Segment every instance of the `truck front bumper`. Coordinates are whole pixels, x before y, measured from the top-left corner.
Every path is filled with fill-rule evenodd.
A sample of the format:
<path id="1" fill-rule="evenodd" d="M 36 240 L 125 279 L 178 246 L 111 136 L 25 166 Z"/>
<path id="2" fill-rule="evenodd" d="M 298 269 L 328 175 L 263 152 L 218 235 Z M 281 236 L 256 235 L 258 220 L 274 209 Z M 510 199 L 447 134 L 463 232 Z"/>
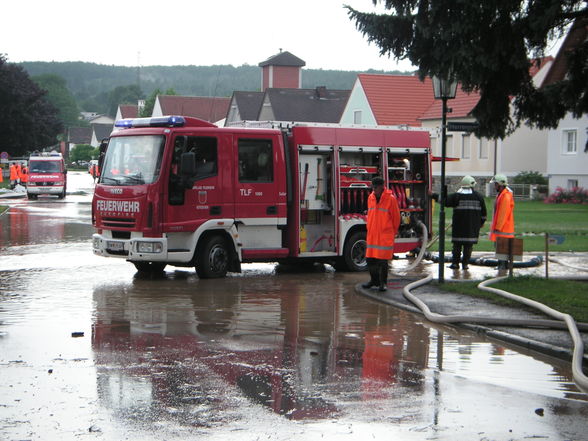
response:
<path id="1" fill-rule="evenodd" d="M 27 193 L 34 195 L 42 195 L 46 194 L 53 195 L 59 195 L 63 193 L 64 187 L 63 185 L 59 186 L 35 186 L 27 185 Z"/>
<path id="2" fill-rule="evenodd" d="M 93 241 L 93 253 L 105 257 L 112 257 L 123 258 L 132 261 L 168 262 L 168 246 L 166 237 L 150 238 L 139 237 L 128 239 L 119 239 L 113 238 L 108 235 L 95 233 L 92 237 Z"/>

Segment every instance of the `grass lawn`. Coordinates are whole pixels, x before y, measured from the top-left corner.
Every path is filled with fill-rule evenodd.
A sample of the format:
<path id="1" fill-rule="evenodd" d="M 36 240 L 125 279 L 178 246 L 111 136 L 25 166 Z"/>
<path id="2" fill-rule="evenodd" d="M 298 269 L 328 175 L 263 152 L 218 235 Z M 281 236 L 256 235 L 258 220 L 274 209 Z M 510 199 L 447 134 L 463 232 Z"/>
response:
<path id="1" fill-rule="evenodd" d="M 539 277 L 521 276 L 507 279 L 489 286 L 500 289 L 537 301 L 564 313 L 569 313 L 577 322 L 588 322 L 588 282 L 537 278 Z M 480 282 L 461 282 L 457 283 L 444 283 L 442 289 L 448 291 L 466 294 L 476 297 L 487 298 L 498 304 L 521 307 L 521 304 L 499 296 L 479 290 L 477 286 Z"/>
<path id="2" fill-rule="evenodd" d="M 570 204 L 546 204 L 540 201 L 517 201 L 515 203 L 515 230 L 518 235 L 523 235 L 524 252 L 539 252 L 544 251 L 545 247 L 544 233 L 566 235 L 563 244 L 549 246 L 550 251 L 565 251 L 588 252 L 588 205 Z M 486 205 L 488 213 L 488 219 L 484 227 L 481 231 L 479 243 L 474 246 L 474 251 L 494 251 L 494 243 L 488 239 L 488 233 L 492 217 L 494 198 L 486 198 Z M 436 235 L 438 228 L 438 213 L 439 207 L 437 203 L 433 218 L 433 226 Z M 451 228 L 446 232 L 445 249 L 451 250 Z M 451 225 L 452 208 L 446 208 L 446 225 Z M 438 243 L 430 249 L 437 252 Z"/>

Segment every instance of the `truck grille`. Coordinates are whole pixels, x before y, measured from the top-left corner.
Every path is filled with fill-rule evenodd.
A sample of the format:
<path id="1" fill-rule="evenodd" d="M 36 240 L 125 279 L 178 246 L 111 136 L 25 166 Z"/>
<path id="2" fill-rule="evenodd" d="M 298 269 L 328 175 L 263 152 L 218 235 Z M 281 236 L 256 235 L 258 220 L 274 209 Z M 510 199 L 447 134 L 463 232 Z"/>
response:
<path id="1" fill-rule="evenodd" d="M 103 218 L 102 223 L 104 227 L 123 228 L 135 228 L 135 219 L 129 218 Z"/>

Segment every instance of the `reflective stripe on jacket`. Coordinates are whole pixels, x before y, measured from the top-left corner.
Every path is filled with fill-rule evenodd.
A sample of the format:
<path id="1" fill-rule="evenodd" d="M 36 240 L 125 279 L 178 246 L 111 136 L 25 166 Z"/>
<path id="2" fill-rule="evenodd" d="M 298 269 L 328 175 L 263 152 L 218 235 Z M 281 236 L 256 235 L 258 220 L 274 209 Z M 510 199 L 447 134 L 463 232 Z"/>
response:
<path id="1" fill-rule="evenodd" d="M 514 200 L 512 191 L 506 186 L 497 196 L 494 208 L 494 213 L 490 230 L 490 235 L 489 237 L 491 241 L 496 241 L 497 236 L 504 237 L 514 237 Z"/>
<path id="2" fill-rule="evenodd" d="M 386 259 L 387 260 L 391 259 L 393 254 L 394 239 L 400 224 L 400 213 L 397 201 L 390 190 L 384 190 L 378 202 L 373 191 L 368 198 L 367 238 L 366 258 Z"/>

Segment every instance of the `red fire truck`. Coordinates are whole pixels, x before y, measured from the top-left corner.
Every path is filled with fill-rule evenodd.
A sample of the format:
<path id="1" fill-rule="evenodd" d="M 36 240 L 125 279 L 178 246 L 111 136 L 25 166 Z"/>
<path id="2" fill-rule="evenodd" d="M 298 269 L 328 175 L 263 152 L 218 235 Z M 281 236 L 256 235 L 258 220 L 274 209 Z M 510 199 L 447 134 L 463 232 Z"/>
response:
<path id="1" fill-rule="evenodd" d="M 222 127 L 191 117 L 169 116 L 118 121 L 108 143 L 103 144 L 100 168 L 102 172 L 92 201 L 92 221 L 97 231 L 93 236 L 93 252 L 99 256 L 125 258 L 143 272 L 161 272 L 166 265 L 195 268 L 200 278 L 224 277 L 228 271 L 239 272 L 243 262 L 329 262 L 339 269 L 358 271 L 365 270 L 366 212 L 372 177 L 381 175 L 398 199 L 402 216 L 401 226 L 395 244 L 395 253 L 408 252 L 422 245 L 417 226 L 421 222 L 431 231 L 431 203 L 428 196 L 431 186 L 431 154 L 428 131 L 412 129 L 373 128 L 303 123 L 266 123 L 267 127 Z"/>

